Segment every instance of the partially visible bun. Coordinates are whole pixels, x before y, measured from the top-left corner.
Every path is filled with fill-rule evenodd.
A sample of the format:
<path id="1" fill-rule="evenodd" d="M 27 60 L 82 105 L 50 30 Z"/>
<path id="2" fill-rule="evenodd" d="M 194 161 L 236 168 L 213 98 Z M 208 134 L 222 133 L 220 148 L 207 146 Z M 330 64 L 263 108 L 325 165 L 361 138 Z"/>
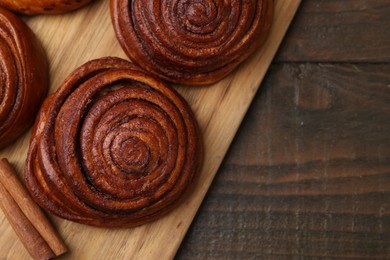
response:
<path id="1" fill-rule="evenodd" d="M 226 76 L 244 60 L 263 44 L 269 33 L 273 17 L 273 0 L 231 1 L 199 0 L 152 1 L 138 0 L 111 0 L 111 15 L 117 37 L 122 47 L 131 60 L 142 68 L 161 78 L 170 82 L 191 85 L 206 85 L 214 83 Z"/>
<path id="2" fill-rule="evenodd" d="M 3 8 L 0 8 L 0 111 L 0 149 L 11 143 L 32 125 L 36 114 L 48 90 L 48 65 L 45 53 L 39 42 L 33 33 L 23 21 L 15 15 Z"/>
<path id="3" fill-rule="evenodd" d="M 0 6 L 2 6 L 17 13 L 28 15 L 41 14 L 52 14 L 63 13 L 71 11 L 79 8 L 94 0 L 0 0 Z"/>

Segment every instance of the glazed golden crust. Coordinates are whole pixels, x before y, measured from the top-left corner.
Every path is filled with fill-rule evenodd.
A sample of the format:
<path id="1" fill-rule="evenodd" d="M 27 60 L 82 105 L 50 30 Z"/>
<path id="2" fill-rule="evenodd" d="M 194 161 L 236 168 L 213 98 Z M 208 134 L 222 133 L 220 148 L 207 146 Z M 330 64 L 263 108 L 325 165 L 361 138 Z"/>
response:
<path id="1" fill-rule="evenodd" d="M 140 225 L 160 217 L 173 207 L 190 189 L 201 164 L 202 145 L 197 124 L 190 107 L 173 89 L 142 72 L 130 62 L 117 58 L 103 58 L 86 63 L 68 77 L 59 89 L 44 102 L 39 114 L 34 128 L 29 150 L 25 174 L 28 189 L 38 203 L 50 212 L 61 217 L 85 224 L 106 227 L 128 227 Z"/>
<path id="2" fill-rule="evenodd" d="M 79 8 L 94 0 L 0 0 L 0 5 L 6 8 L 15 12 L 28 15 L 41 14 L 52 14 L 63 13 L 71 11 Z"/>
<path id="3" fill-rule="evenodd" d="M 43 49 L 33 33 L 22 20 L 7 10 L 0 8 L 0 149 L 11 143 L 32 125 L 36 113 L 48 90 L 48 67 L 46 57 Z"/>
<path id="4" fill-rule="evenodd" d="M 268 35 L 273 17 L 273 0 L 253 0 L 249 1 L 239 0 L 224 1 L 216 0 L 174 0 L 170 1 L 118 0 L 111 0 L 111 16 L 117 37 L 122 47 L 131 60 L 144 69 L 170 82 L 191 85 L 206 85 L 214 83 L 226 76 L 236 67 L 259 47 L 264 42 Z"/>

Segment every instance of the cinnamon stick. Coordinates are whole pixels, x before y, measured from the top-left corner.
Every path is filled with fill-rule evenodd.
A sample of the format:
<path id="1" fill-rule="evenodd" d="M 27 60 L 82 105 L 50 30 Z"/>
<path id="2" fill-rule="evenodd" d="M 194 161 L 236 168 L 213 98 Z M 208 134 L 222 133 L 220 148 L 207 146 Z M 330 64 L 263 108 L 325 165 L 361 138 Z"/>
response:
<path id="1" fill-rule="evenodd" d="M 39 233 L 29 221 L 18 206 L 11 196 L 0 182 L 0 205 L 6 217 L 21 241 L 33 259 L 41 260 L 42 259 L 49 259 L 55 257 L 55 255 L 46 242 Z"/>
<path id="2" fill-rule="evenodd" d="M 7 218 L 11 223 L 20 223 L 20 225 L 25 225 L 26 229 L 18 232 L 26 232 L 22 237 L 18 235 L 31 254 L 31 253 L 26 244 L 32 237 L 36 235 L 33 231 L 30 231 L 29 225 L 26 221 L 22 221 L 23 217 L 30 223 L 33 228 L 45 242 L 54 256 L 58 256 L 67 252 L 67 248 L 63 241 L 60 237 L 38 205 L 33 200 L 25 188 L 19 180 L 15 171 L 9 163 L 7 159 L 0 159 L 0 183 L 3 189 L 1 201 L 3 202 L 3 197 L 7 197 L 7 193 L 13 201 L 13 206 L 9 206 L 12 202 L 10 198 L 4 199 L 5 203 L 3 203 L 3 210 L 7 216 L 6 212 L 11 213 Z M 19 211 L 15 208 L 19 208 L 21 214 L 16 215 L 13 213 Z"/>

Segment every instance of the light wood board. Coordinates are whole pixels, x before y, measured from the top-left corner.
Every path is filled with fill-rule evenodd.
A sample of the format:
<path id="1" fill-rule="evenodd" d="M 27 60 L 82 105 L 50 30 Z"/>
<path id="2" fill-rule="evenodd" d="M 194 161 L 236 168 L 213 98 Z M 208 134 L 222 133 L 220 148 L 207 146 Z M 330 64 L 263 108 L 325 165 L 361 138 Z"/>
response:
<path id="1" fill-rule="evenodd" d="M 54 223 L 69 247 L 70 251 L 60 259 L 168 259 L 173 258 L 203 199 L 244 116 L 275 54 L 300 3 L 300 0 L 275 0 L 275 16 L 271 34 L 265 45 L 231 75 L 213 86 L 205 87 L 175 87 L 190 104 L 198 118 L 204 138 L 205 148 L 205 159 L 200 178 L 191 196 L 172 212 L 158 221 L 133 229 L 107 229 L 91 227 L 51 217 Z M 115 56 L 126 58 L 115 37 L 109 14 L 109 0 L 100 0 L 80 10 L 66 15 L 46 16 L 37 16 L 24 19 L 38 36 L 46 49 L 50 61 L 51 71 L 51 92 L 55 91 L 68 74 L 80 65 L 92 59 L 107 56 Z M 29 255 L 5 219 L 0 211 L 0 259 L 29 259 Z M 0 152 L 0 157 L 7 157 L 22 176 L 30 135 L 29 131 L 13 145 Z"/>

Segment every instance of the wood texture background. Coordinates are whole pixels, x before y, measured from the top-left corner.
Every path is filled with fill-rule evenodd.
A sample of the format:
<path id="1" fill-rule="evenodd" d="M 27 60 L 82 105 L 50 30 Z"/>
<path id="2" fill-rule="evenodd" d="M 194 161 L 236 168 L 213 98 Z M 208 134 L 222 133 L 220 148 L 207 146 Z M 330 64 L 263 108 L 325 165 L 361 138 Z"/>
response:
<path id="1" fill-rule="evenodd" d="M 177 87 L 180 93 L 189 101 L 199 121 L 204 136 L 205 148 L 205 160 L 202 172 L 193 194 L 173 212 L 160 220 L 134 229 L 104 229 L 85 226 L 62 220 L 57 218 L 53 218 L 54 223 L 70 248 L 70 252 L 60 259 L 169 259 L 173 258 L 213 178 L 268 68 L 301 0 L 276 0 L 275 20 L 272 32 L 265 46 L 256 53 L 230 76 L 212 87 Z M 55 91 L 64 78 L 78 66 L 91 59 L 109 55 L 126 58 L 114 35 L 109 14 L 109 0 L 100 0 L 85 8 L 76 12 L 65 15 L 49 16 L 38 16 L 25 19 L 41 40 L 47 52 L 51 67 L 51 92 Z M 3 214 L 0 214 L 0 259 L 29 259 L 28 255 L 5 219 Z M 7 157 L 21 173 L 23 169 L 30 133 L 22 137 L 14 145 L 0 152 L 0 157 Z"/>
<path id="2" fill-rule="evenodd" d="M 204 201 L 177 255 L 178 259 L 390 259 L 390 3 L 386 0 L 304 0 L 266 77 Z"/>

